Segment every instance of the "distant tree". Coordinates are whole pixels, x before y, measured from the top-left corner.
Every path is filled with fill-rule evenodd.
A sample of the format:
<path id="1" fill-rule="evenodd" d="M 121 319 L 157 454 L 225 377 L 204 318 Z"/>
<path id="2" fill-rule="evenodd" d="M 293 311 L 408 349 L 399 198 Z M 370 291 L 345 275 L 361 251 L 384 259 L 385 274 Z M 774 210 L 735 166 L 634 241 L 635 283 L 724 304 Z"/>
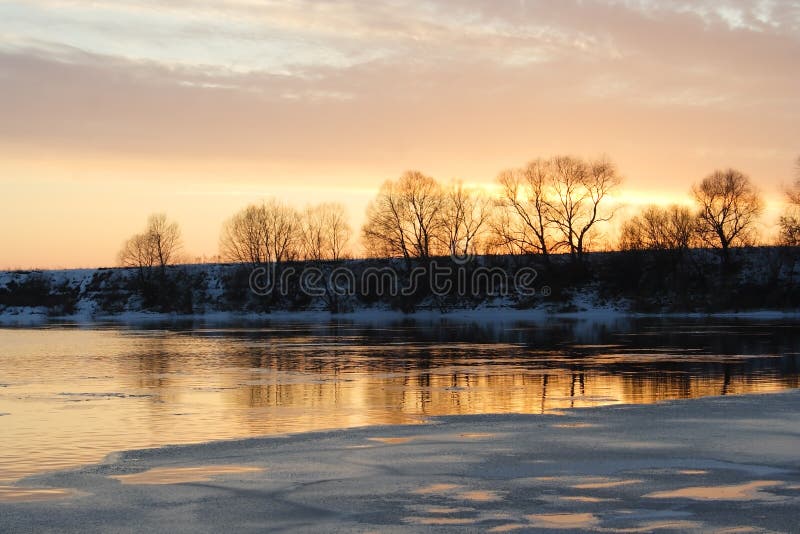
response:
<path id="1" fill-rule="evenodd" d="M 352 234 L 352 230 L 347 221 L 346 209 L 341 204 L 333 203 L 324 203 L 319 205 L 307 207 L 302 216 L 302 241 L 303 255 L 306 259 L 315 260 L 339 260 L 345 256 L 347 246 Z"/>
<path id="2" fill-rule="evenodd" d="M 546 218 L 555 228 L 558 235 L 557 246 L 563 246 L 567 248 L 573 260 L 578 262 L 582 261 L 589 237 L 598 223 L 609 221 L 613 216 L 613 211 L 601 210 L 601 203 L 621 182 L 621 178 L 617 173 L 615 166 L 608 160 L 604 158 L 591 162 L 587 162 L 570 156 L 560 156 L 552 159 L 550 165 L 553 193 L 547 197 Z"/>
<path id="3" fill-rule="evenodd" d="M 274 199 L 258 204 L 249 205 L 236 214 L 224 224 L 220 239 L 220 255 L 227 261 L 242 263 L 249 263 L 254 266 L 261 265 L 270 262 L 280 263 L 294 259 L 299 256 L 302 240 L 302 230 L 300 217 L 296 210 Z"/>
<path id="4" fill-rule="evenodd" d="M 465 257 L 476 252 L 482 237 L 486 229 L 492 206 L 490 200 L 478 191 L 464 187 L 460 182 L 455 182 L 445 191 L 441 216 L 442 220 L 442 235 L 446 249 L 452 257 Z"/>
<path id="5" fill-rule="evenodd" d="M 268 259 L 266 244 L 266 224 L 264 214 L 264 205 L 254 205 L 248 206 L 229 219 L 223 226 L 220 241 L 220 255 L 224 260 L 239 263 L 249 263 L 254 266 L 266 263 Z"/>
<path id="6" fill-rule="evenodd" d="M 653 205 L 647 207 L 641 212 L 623 223 L 621 230 L 620 249 L 625 250 L 684 250 L 689 248 L 693 235 L 695 221 L 689 208 L 676 205 L 672 205 L 666 208 Z"/>
<path id="7" fill-rule="evenodd" d="M 178 254 L 182 247 L 181 234 L 177 223 L 168 221 L 165 214 L 158 214 L 150 217 L 148 223 L 147 234 L 151 242 L 157 263 L 159 267 L 164 267 L 175 262 Z"/>
<path id="8" fill-rule="evenodd" d="M 123 246 L 118 254 L 118 263 L 124 267 L 132 267 L 139 268 L 140 270 L 152 268 L 154 265 L 155 257 L 151 252 L 150 244 L 146 233 L 136 234 L 124 242 Z"/>
<path id="9" fill-rule="evenodd" d="M 530 162 L 525 168 L 502 171 L 498 176 L 497 180 L 501 188 L 499 203 L 501 209 L 498 217 L 494 219 L 493 232 L 497 243 L 514 250 L 525 253 L 539 253 L 547 257 L 550 245 L 549 233 L 551 224 L 549 213 L 548 195 L 551 191 L 553 178 L 551 162 L 540 159 Z"/>
<path id="10" fill-rule="evenodd" d="M 800 157 L 798 157 L 795 164 L 796 179 L 792 187 L 786 190 L 786 195 L 787 205 L 785 210 L 779 221 L 780 231 L 780 243 L 789 246 L 800 246 Z"/>
<path id="11" fill-rule="evenodd" d="M 267 225 L 266 242 L 269 259 L 277 263 L 294 260 L 299 257 L 301 249 L 302 231 L 300 214 L 293 208 L 275 200 L 270 200 L 264 204 L 265 212 L 265 218 Z"/>
<path id="12" fill-rule="evenodd" d="M 758 192 L 746 174 L 734 169 L 716 171 L 704 178 L 701 183 L 693 188 L 694 197 L 698 206 L 697 227 L 699 235 L 708 245 L 722 249 L 724 259 L 728 258 L 729 247 L 749 243 L 756 223 L 763 210 L 763 203 Z"/>
<path id="13" fill-rule="evenodd" d="M 598 224 L 609 221 L 614 212 L 606 210 L 604 199 L 622 182 L 614 165 L 604 157 L 592 162 L 569 156 L 558 156 L 546 160 L 536 159 L 523 168 L 504 171 L 497 178 L 502 191 L 498 203 L 500 209 L 491 222 L 493 244 L 496 250 L 506 250 L 513 253 L 538 253 L 543 255 L 546 261 L 550 253 L 562 249 L 567 250 L 574 262 L 581 262 L 590 239 Z"/>
<path id="14" fill-rule="evenodd" d="M 668 208 L 668 238 L 667 243 L 672 249 L 679 250 L 689 249 L 696 240 L 695 233 L 695 219 L 690 209 L 684 206 L 673 205 Z"/>
<path id="15" fill-rule="evenodd" d="M 177 223 L 168 221 L 165 214 L 154 214 L 149 217 L 146 228 L 142 233 L 134 235 L 125 242 L 119 254 L 119 262 L 122 266 L 138 268 L 143 276 L 152 268 L 157 267 L 163 272 L 166 266 L 175 262 L 182 247 L 180 230 Z"/>
<path id="16" fill-rule="evenodd" d="M 507 205 L 501 199 L 497 199 L 494 210 L 492 211 L 488 221 L 488 235 L 486 241 L 486 250 L 492 254 L 507 254 L 514 255 L 531 254 L 537 251 L 529 244 L 533 241 L 526 234 L 525 228 L 512 212 L 506 209 Z"/>
<path id="17" fill-rule="evenodd" d="M 362 227 L 362 242 L 366 253 L 371 256 L 379 257 L 383 256 L 388 257 L 400 256 L 410 258 L 410 235 L 406 236 L 407 228 L 407 209 L 402 200 L 395 181 L 387 180 L 382 185 L 375 199 L 368 205 L 366 213 L 366 221 Z"/>
<path id="18" fill-rule="evenodd" d="M 362 240 L 367 253 L 374 256 L 383 256 L 411 258 L 428 258 L 435 252 L 437 243 L 442 242 L 443 221 L 442 212 L 445 203 L 442 188 L 434 179 L 417 171 L 408 171 L 395 181 L 386 181 L 381 187 L 376 198 L 368 206 L 365 223 L 362 228 Z"/>

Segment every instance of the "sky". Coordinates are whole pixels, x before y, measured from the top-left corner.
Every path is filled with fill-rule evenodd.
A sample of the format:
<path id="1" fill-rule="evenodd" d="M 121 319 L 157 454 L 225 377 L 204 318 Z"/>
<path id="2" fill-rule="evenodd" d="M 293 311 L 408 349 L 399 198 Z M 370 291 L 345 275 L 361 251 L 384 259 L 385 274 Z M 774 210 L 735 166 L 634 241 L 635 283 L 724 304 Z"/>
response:
<path id="1" fill-rule="evenodd" d="M 357 229 L 366 205 L 382 182 L 416 168 L 445 182 L 454 179 L 477 185 L 490 185 L 500 170 L 561 153 L 591 158 L 607 154 L 626 179 L 615 201 L 632 205 L 686 201 L 692 185 L 717 168 L 736 167 L 751 176 L 769 203 L 764 222 L 768 227 L 778 214 L 782 188 L 793 181 L 794 161 L 800 153 L 800 2 L 790 1 L 480 1 L 140 0 L 0 0 L 0 268 L 112 266 L 123 239 L 142 228 L 149 213 L 164 212 L 181 225 L 187 257 L 216 255 L 221 223 L 246 204 L 274 195 L 300 208 L 310 203 L 337 201 L 346 205 Z"/>

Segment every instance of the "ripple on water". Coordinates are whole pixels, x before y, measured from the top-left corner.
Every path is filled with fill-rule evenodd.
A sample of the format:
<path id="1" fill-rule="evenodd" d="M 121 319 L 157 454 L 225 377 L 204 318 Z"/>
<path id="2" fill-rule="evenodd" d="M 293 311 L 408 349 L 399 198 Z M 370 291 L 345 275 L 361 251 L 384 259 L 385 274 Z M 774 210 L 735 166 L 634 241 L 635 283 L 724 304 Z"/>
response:
<path id="1" fill-rule="evenodd" d="M 370 437 L 369 440 L 386 444 L 403 444 L 408 443 L 417 438 L 414 437 Z"/>
<path id="2" fill-rule="evenodd" d="M 526 517 L 534 527 L 552 529 L 585 529 L 595 527 L 599 525 L 600 521 L 596 515 L 589 513 L 555 513 L 551 514 L 537 514 L 527 515 Z"/>
<path id="3" fill-rule="evenodd" d="M 160 467 L 137 473 L 121 475 L 115 475 L 108 477 L 118 480 L 123 484 L 146 485 L 155 485 L 176 484 L 192 482 L 204 482 L 220 476 L 236 474 L 242 474 L 262 472 L 264 468 L 251 466 L 235 465 L 209 465 L 207 466 L 185 467 Z"/>

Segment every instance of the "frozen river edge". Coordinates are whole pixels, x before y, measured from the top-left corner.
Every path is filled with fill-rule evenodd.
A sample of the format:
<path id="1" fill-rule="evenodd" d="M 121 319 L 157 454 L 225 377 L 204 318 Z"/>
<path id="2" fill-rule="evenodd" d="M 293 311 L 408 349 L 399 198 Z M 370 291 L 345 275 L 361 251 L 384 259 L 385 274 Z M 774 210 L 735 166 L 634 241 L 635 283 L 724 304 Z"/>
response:
<path id="1" fill-rule="evenodd" d="M 627 405 L 571 410 L 562 415 L 490 415 L 435 418 L 423 425 L 374 427 L 114 453 L 101 464 L 29 478 L 18 483 L 31 492 L 7 493 L 0 505 L 0 530 L 5 532 L 42 531 L 77 532 L 210 532 L 230 528 L 241 531 L 285 530 L 382 532 L 456 529 L 508 531 L 586 530 L 625 531 L 720 531 L 748 527 L 753 532 L 794 530 L 800 521 L 800 390 L 776 394 L 716 397 L 651 405 Z M 36 488 L 50 488 L 38 495 Z"/>

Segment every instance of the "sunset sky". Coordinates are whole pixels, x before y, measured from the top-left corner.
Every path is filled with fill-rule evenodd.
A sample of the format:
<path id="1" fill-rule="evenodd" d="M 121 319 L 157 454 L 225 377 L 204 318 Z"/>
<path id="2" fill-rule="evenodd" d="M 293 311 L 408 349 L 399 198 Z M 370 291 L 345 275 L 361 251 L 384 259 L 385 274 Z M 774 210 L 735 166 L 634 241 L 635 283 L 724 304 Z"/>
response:
<path id="1" fill-rule="evenodd" d="M 633 203 L 684 200 L 692 184 L 716 168 L 734 166 L 753 177 L 770 204 L 764 223 L 773 223 L 783 187 L 793 179 L 793 162 L 800 153 L 800 2 L 756 1 L 659 2 L 653 1 L 404 1 L 114 0 L 0 0 L 0 268 L 113 266 L 121 241 L 142 227 L 149 212 L 165 211 L 181 225 L 188 255 L 216 255 L 220 224 L 241 206 L 275 195 L 297 206 L 324 201 L 342 201 L 351 210 L 353 227 L 360 225 L 365 206 L 382 181 L 413 167 L 440 179 L 488 185 L 502 168 L 521 165 L 533 157 L 567 153 L 590 157 L 608 153 L 626 179 L 618 201 Z"/>

